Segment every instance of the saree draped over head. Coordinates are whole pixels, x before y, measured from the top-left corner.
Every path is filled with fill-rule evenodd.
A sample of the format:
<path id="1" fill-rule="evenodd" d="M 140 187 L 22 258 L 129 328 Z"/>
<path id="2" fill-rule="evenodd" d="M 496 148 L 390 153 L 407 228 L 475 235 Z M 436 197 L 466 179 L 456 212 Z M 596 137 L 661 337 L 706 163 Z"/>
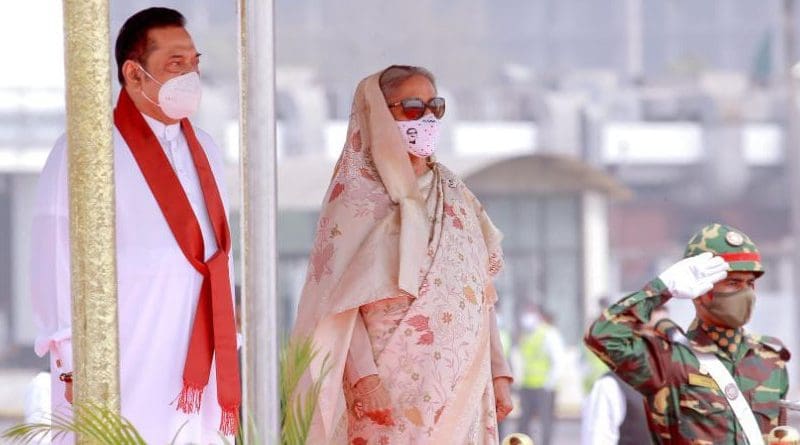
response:
<path id="1" fill-rule="evenodd" d="M 490 365 L 489 338 L 496 294 L 490 280 L 502 268 L 501 236 L 476 199 L 460 179 L 440 164 L 431 163 L 431 170 L 417 179 L 397 127 L 378 85 L 379 73 L 361 80 L 355 94 L 345 145 L 323 202 L 293 335 L 295 339 L 311 337 L 318 351 L 317 359 L 302 379 L 296 396 L 308 390 L 320 373 L 323 360 L 327 356 L 331 367 L 322 382 L 319 402 L 311 428 L 308 444 L 497 443 L 494 393 Z M 379 375 L 392 400 L 394 426 L 381 426 L 364 417 L 356 418 L 346 406 L 352 398 L 344 369 L 355 322 L 361 315 L 373 349 L 357 353 L 372 354 Z"/>

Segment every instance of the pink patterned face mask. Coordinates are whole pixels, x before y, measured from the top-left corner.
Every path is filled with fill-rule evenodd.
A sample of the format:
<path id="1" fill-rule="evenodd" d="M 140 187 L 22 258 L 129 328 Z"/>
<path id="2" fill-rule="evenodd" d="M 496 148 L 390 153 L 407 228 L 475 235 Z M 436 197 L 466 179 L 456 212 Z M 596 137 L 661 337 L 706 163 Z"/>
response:
<path id="1" fill-rule="evenodd" d="M 435 118 L 432 114 L 428 114 L 417 120 L 401 121 L 396 122 L 406 144 L 407 151 L 413 155 L 419 157 L 427 157 L 432 155 L 435 151 L 439 133 L 439 120 Z"/>

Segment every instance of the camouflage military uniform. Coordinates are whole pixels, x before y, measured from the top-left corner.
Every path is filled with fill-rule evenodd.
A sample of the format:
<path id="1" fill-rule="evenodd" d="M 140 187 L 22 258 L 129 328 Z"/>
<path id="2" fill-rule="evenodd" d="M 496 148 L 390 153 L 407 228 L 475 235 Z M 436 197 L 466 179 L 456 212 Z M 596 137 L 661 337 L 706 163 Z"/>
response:
<path id="1" fill-rule="evenodd" d="M 785 412 L 776 404 L 789 391 L 786 364 L 789 354 L 779 341 L 772 338 L 747 334 L 741 329 L 720 329 L 695 320 L 685 337 L 689 341 L 682 341 L 683 332 L 671 322 L 663 321 L 654 329 L 644 326 L 650 319 L 652 310 L 668 301 L 672 296 L 662 281 L 656 278 L 640 291 L 629 295 L 607 309 L 591 327 L 585 339 L 587 346 L 613 369 L 615 373 L 643 394 L 653 441 L 659 444 L 746 444 L 745 436 L 726 400 L 725 395 L 699 363 L 693 351 L 713 352 L 730 372 L 752 409 L 763 435 L 779 424 L 785 424 Z M 725 237 L 728 226 L 713 225 L 700 236 L 694 238 L 687 248 L 687 257 L 703 251 L 726 252 L 726 245 L 719 245 L 719 237 Z M 742 240 L 734 239 L 731 259 L 753 260 L 742 253 L 751 242 L 745 235 Z M 744 270 L 762 273 L 760 262 L 728 261 L 730 270 Z"/>

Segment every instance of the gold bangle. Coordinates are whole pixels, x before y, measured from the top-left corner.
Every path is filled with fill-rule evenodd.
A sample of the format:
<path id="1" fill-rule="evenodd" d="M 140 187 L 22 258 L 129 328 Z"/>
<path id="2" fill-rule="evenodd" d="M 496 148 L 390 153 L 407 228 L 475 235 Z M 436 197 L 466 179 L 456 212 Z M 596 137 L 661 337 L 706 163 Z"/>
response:
<path id="1" fill-rule="evenodd" d="M 355 395 L 360 397 L 365 396 L 371 394 L 375 392 L 381 387 L 382 387 L 382 382 L 379 380 L 375 387 L 369 390 L 361 392 L 355 391 Z"/>

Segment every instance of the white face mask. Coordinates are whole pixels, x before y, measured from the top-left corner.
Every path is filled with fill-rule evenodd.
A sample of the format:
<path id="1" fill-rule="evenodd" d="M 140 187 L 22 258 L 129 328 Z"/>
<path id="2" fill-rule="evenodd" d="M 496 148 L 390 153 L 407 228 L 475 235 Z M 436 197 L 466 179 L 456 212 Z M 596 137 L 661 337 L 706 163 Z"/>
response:
<path id="1" fill-rule="evenodd" d="M 161 86 L 158 95 L 158 103 L 149 98 L 142 89 L 142 95 L 150 102 L 160 107 L 164 114 L 173 119 L 181 119 L 186 118 L 195 113 L 199 106 L 202 93 L 200 78 L 198 73 L 194 71 L 175 77 L 163 83 L 161 83 L 140 66 L 142 70 L 148 77 Z"/>
<path id="2" fill-rule="evenodd" d="M 432 155 L 435 151 L 439 133 L 439 120 L 435 118 L 432 114 L 428 114 L 417 120 L 401 121 L 396 122 L 403 138 L 406 143 L 407 152 L 419 157 L 427 157 Z"/>
<path id="3" fill-rule="evenodd" d="M 520 321 L 523 328 L 527 330 L 532 330 L 538 325 L 540 320 L 538 315 L 534 313 L 527 313 L 522 316 Z"/>

